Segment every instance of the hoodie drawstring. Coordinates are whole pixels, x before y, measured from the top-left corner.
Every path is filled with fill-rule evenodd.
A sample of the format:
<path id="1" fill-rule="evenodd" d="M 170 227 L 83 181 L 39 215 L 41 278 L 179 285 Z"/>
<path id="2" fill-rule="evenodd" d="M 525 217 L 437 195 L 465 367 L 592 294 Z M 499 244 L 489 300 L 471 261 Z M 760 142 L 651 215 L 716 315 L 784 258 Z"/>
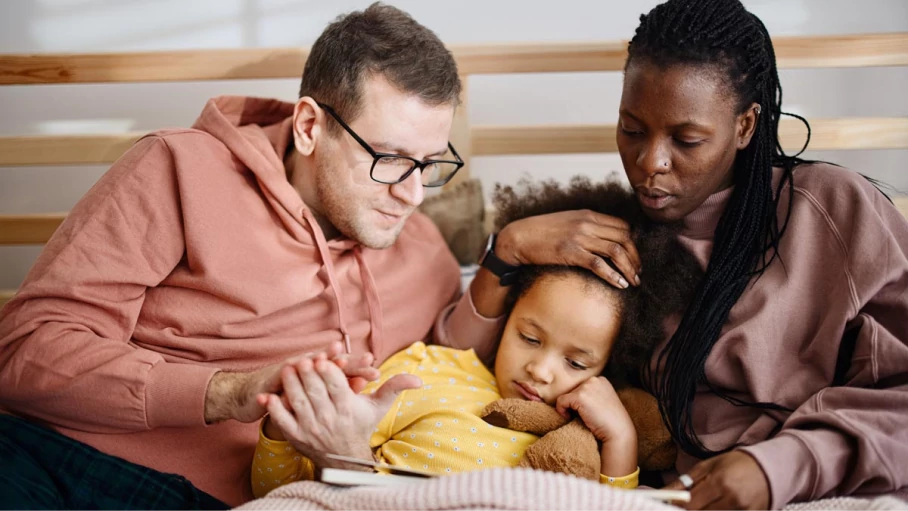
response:
<path id="1" fill-rule="evenodd" d="M 354 247 L 354 254 L 360 267 L 361 279 L 363 283 L 365 295 L 369 310 L 371 330 L 371 335 L 369 341 L 369 346 L 370 350 L 373 354 L 377 354 L 382 345 L 383 319 L 380 299 L 374 279 L 365 261 L 360 244 Z"/>
<path id="2" fill-rule="evenodd" d="M 343 337 L 345 352 L 349 354 L 352 350 L 350 336 L 347 329 L 347 325 L 341 288 L 336 279 L 334 266 L 327 245 L 327 240 L 308 208 L 303 208 L 303 216 L 311 226 L 316 245 L 325 267 L 329 283 L 335 295 L 339 330 Z M 369 340 L 369 351 L 375 355 L 381 345 L 382 317 L 381 305 L 374 279 L 365 262 L 360 244 L 353 248 L 354 255 L 360 268 L 360 273 L 364 288 L 364 293 L 369 310 L 371 333 Z"/>
<path id="3" fill-rule="evenodd" d="M 327 247 L 327 241 L 323 233 L 308 208 L 303 208 L 303 215 L 309 223 L 316 241 L 316 245 L 325 267 L 329 283 L 335 295 L 339 330 L 343 337 L 345 350 L 346 353 L 351 353 L 351 348 L 350 337 L 347 331 L 347 326 L 341 289 L 336 280 L 334 266 Z"/>

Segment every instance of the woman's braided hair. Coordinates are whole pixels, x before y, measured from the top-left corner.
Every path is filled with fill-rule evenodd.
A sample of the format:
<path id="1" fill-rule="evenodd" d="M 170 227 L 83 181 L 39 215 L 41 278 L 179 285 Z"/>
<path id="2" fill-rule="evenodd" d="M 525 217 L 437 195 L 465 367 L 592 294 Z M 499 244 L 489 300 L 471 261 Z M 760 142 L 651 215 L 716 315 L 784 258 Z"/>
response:
<path id="1" fill-rule="evenodd" d="M 729 395 L 709 382 L 705 375 L 705 363 L 733 307 L 753 277 L 761 275 L 778 255 L 779 243 L 789 221 L 793 189 L 790 185 L 793 168 L 804 161 L 796 156 L 785 155 L 778 134 L 782 95 L 773 46 L 765 26 L 737 0 L 669 0 L 644 15 L 628 48 L 629 53 L 625 69 L 633 63 L 647 63 L 664 69 L 676 65 L 703 67 L 707 71 L 720 72 L 737 99 L 738 113 L 743 113 L 755 103 L 760 105 L 755 131 L 750 144 L 738 152 L 734 165 L 734 190 L 715 232 L 713 249 L 704 277 L 672 338 L 658 356 L 655 366 L 663 369 L 657 379 L 647 370 L 646 379 L 659 400 L 661 413 L 675 441 L 688 454 L 702 458 L 730 450 L 713 451 L 705 447 L 695 433 L 692 423 L 692 404 L 698 384 L 703 383 L 713 392 L 736 405 L 786 411 L 791 410 L 775 403 L 747 402 Z M 781 190 L 788 190 L 788 207 L 782 218 L 777 214 Z M 782 168 L 781 181 L 774 192 L 772 167 Z"/>

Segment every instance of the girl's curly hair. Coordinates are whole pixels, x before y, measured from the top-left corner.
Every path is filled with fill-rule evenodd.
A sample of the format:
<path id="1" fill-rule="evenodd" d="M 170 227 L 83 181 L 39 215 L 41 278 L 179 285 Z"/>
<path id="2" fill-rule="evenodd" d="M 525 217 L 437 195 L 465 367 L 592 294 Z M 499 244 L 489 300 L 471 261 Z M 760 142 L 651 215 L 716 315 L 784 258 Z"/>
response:
<path id="1" fill-rule="evenodd" d="M 577 274 L 593 284 L 599 284 L 616 298 L 614 302 L 603 307 L 618 305 L 621 309 L 622 324 L 605 372 L 614 385 L 629 383 L 648 387 L 640 378 L 641 370 L 649 361 L 657 344 L 665 338 L 664 324 L 669 315 L 677 314 L 679 319 L 703 272 L 696 260 L 677 240 L 678 226 L 654 223 L 645 216 L 633 194 L 620 183 L 611 179 L 595 183 L 584 177 L 574 177 L 566 188 L 553 181 L 534 182 L 525 178 L 515 187 L 496 185 L 493 200 L 498 215 L 496 225 L 499 230 L 509 223 L 532 216 L 569 210 L 588 210 L 622 219 L 630 225 L 632 239 L 638 250 L 644 271 L 640 286 L 619 290 L 585 268 L 565 266 L 523 266 L 517 279 L 509 290 L 505 308 L 508 315 L 519 298 L 525 294 L 539 278 L 545 275 Z"/>

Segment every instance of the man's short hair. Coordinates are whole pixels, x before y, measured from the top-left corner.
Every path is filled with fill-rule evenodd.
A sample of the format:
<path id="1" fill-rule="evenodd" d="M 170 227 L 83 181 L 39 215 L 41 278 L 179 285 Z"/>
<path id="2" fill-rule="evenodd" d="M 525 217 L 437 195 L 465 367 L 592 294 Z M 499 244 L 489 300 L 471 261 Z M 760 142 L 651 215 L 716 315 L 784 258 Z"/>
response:
<path id="1" fill-rule="evenodd" d="M 362 111 L 362 83 L 370 76 L 379 75 L 403 92 L 419 96 L 422 101 L 431 106 L 450 104 L 456 107 L 459 103 L 461 84 L 454 58 L 435 33 L 419 23 L 408 14 L 395 7 L 376 2 L 364 10 L 341 15 L 324 30 L 312 47 L 304 68 L 299 97 L 309 96 L 322 103 L 329 104 L 346 122 L 352 122 Z M 339 129 L 334 122 L 328 129 Z"/>

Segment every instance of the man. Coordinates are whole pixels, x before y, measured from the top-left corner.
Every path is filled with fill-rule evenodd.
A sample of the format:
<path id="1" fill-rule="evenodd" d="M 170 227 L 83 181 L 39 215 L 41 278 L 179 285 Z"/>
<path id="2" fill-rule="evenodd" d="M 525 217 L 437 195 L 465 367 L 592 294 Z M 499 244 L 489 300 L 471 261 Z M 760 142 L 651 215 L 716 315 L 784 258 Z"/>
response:
<path id="1" fill-rule="evenodd" d="M 0 316 L 0 407 L 13 414 L 0 417 L 0 502 L 9 507 L 63 507 L 166 508 L 235 506 L 251 498 L 248 471 L 264 408 L 255 401 L 258 393 L 280 391 L 280 370 L 288 359 L 310 353 L 339 354 L 348 376 L 375 377 L 368 364 L 428 336 L 443 309 L 459 296 L 459 267 L 432 222 L 414 211 L 424 198 L 423 188 L 444 185 L 463 164 L 448 138 L 461 87 L 453 57 L 433 33 L 393 7 L 376 4 L 342 17 L 327 27 L 311 49 L 296 104 L 255 98 L 223 97 L 211 99 L 192 128 L 157 132 L 138 141 L 83 198 L 49 242 L 18 292 Z M 390 395 L 406 387 L 405 383 L 385 389 Z"/>

